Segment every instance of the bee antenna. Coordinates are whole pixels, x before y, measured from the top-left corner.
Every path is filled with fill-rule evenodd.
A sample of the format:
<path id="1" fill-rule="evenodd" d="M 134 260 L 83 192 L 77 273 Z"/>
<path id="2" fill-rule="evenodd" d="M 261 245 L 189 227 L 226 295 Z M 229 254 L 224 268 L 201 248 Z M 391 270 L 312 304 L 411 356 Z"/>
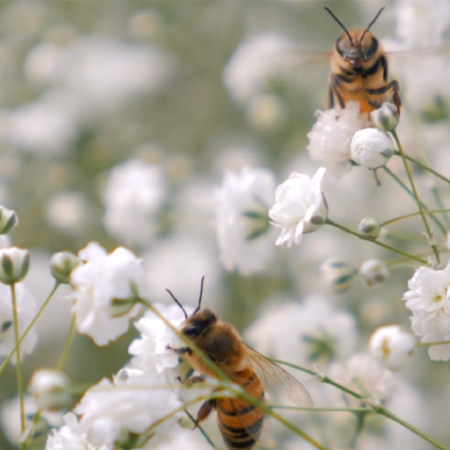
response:
<path id="1" fill-rule="evenodd" d="M 346 28 L 334 14 L 329 8 L 325 7 L 324 8 L 333 18 L 338 24 L 342 27 L 349 38 L 351 44 L 353 45 L 353 41 L 351 36 L 349 32 Z M 371 23 L 368 28 L 370 28 L 370 25 L 372 25 Z M 377 19 L 375 18 L 373 22 Z"/>
<path id="2" fill-rule="evenodd" d="M 185 310 L 181 303 L 178 300 L 174 295 L 169 289 L 166 289 L 166 290 L 170 295 L 172 298 L 176 303 L 182 310 L 184 314 L 186 319 L 188 318 L 188 315 Z"/>
<path id="3" fill-rule="evenodd" d="M 378 18 L 382 12 L 385 8 L 386 7 L 382 7 L 378 12 L 375 17 L 370 23 L 366 29 L 361 37 L 360 41 L 362 42 L 362 41 L 364 37 L 367 32 L 375 22 Z"/>
<path id="4" fill-rule="evenodd" d="M 205 276 L 203 276 L 201 280 L 201 284 L 199 298 L 198 305 L 197 307 L 192 314 L 193 315 L 194 315 L 200 310 L 202 297 L 203 293 L 203 289 Z"/>

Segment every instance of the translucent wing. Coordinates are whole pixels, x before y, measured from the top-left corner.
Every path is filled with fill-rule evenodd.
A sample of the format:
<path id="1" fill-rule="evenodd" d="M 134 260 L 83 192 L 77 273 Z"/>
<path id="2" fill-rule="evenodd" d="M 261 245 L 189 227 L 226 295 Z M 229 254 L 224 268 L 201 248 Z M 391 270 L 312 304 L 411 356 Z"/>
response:
<path id="1" fill-rule="evenodd" d="M 246 344 L 250 360 L 254 368 L 261 380 L 268 395 L 274 400 L 280 401 L 284 404 L 289 403 L 299 406 L 312 406 L 313 402 L 309 393 L 306 389 L 300 382 L 281 367 L 264 356 L 251 347 Z"/>

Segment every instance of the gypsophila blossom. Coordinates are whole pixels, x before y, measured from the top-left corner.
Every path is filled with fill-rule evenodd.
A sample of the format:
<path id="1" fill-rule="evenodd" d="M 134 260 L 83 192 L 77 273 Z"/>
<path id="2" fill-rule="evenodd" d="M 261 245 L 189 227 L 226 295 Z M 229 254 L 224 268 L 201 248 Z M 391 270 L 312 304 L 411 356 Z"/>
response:
<path id="1" fill-rule="evenodd" d="M 404 367 L 408 361 L 412 358 L 416 344 L 416 340 L 411 333 L 399 325 L 389 325 L 387 326 L 379 327 L 372 335 L 369 342 L 369 352 L 379 363 L 390 370 L 398 370 Z"/>
<path id="2" fill-rule="evenodd" d="M 175 412 L 182 404 L 168 385 L 164 386 L 155 373 L 143 373 L 136 370 L 129 370 L 120 374 L 111 382 L 105 378 L 86 392 L 74 410 L 75 413 L 82 416 L 79 422 L 80 433 L 86 434 L 88 442 L 97 447 L 105 444 L 110 449 L 124 446 L 133 435 L 138 435 L 145 432 L 151 425 Z M 155 447 L 159 440 L 163 440 L 172 433 L 181 413 L 176 413 L 159 423 L 153 430 L 154 434 L 151 438 Z"/>
<path id="3" fill-rule="evenodd" d="M 157 165 L 147 163 L 140 159 L 136 158 L 127 161 L 113 168 L 110 173 L 104 195 L 105 212 L 103 223 L 106 229 L 110 234 L 131 244 L 145 245 L 151 242 L 158 230 L 158 215 L 166 197 L 167 191 L 165 175 L 161 167 Z"/>
<path id="4" fill-rule="evenodd" d="M 221 261 L 227 270 L 236 270 L 243 275 L 249 275 L 264 270 L 273 256 L 273 235 L 269 226 L 268 211 L 274 200 L 275 182 L 273 174 L 268 169 L 250 168 L 246 167 L 238 173 L 231 171 L 226 171 L 221 187 L 215 190 L 216 210 L 216 225 Z"/>
<path id="5" fill-rule="evenodd" d="M 393 142 L 387 133 L 376 128 L 365 128 L 356 132 L 353 137 L 351 143 L 351 158 L 359 165 L 372 169 L 378 168 L 386 164 L 394 153 L 395 149 Z"/>
<path id="6" fill-rule="evenodd" d="M 359 113 L 359 102 L 347 102 L 345 109 L 330 109 L 323 111 L 318 111 L 316 114 L 318 118 L 312 129 L 307 135 L 309 142 L 307 149 L 309 152 L 311 159 L 323 161 L 330 172 L 336 175 L 341 175 L 350 169 L 350 165 L 349 161 L 351 157 L 350 145 L 354 134 L 365 126 L 366 121 Z"/>
<path id="7" fill-rule="evenodd" d="M 362 263 L 359 269 L 359 274 L 362 280 L 366 286 L 370 287 L 374 287 L 378 285 L 383 283 L 389 276 L 389 272 L 385 262 L 381 260 L 374 259 L 370 259 Z"/>
<path id="8" fill-rule="evenodd" d="M 11 289 L 10 287 L 0 283 L 0 357 L 6 357 L 12 351 L 15 346 Z M 17 311 L 19 326 L 19 335 L 22 335 L 37 313 L 37 307 L 35 299 L 32 295 L 22 283 L 15 284 L 16 293 Z M 22 356 L 25 354 L 31 354 L 33 351 L 37 342 L 37 333 L 35 327 L 33 327 L 22 342 L 20 347 Z M 16 353 L 14 353 L 11 360 L 14 363 L 16 363 Z"/>
<path id="9" fill-rule="evenodd" d="M 372 217 L 366 217 L 361 220 L 361 221 L 358 228 L 358 231 L 363 234 L 373 239 L 376 239 L 379 235 L 381 230 L 381 226 L 378 220 Z"/>
<path id="10" fill-rule="evenodd" d="M 71 383 L 67 376 L 61 371 L 53 369 L 39 369 L 33 373 L 27 389 L 29 393 L 35 397 L 38 408 L 44 410 L 54 410 L 63 408 L 69 406 L 71 401 L 71 394 L 69 390 Z"/>
<path id="11" fill-rule="evenodd" d="M 140 333 L 140 336 L 131 343 L 128 350 L 133 357 L 130 363 L 130 367 L 137 368 L 145 372 L 161 373 L 165 368 L 175 368 L 178 364 L 178 355 L 173 351 L 168 349 L 168 346 L 175 348 L 182 346 L 182 343 L 176 334 L 157 316 L 149 309 L 134 325 Z M 153 305 L 174 327 L 178 329 L 180 325 L 185 319 L 184 313 L 179 306 L 175 304 L 168 306 L 157 303 Z M 184 307 L 189 315 L 192 311 L 192 308 Z"/>
<path id="12" fill-rule="evenodd" d="M 352 281 L 357 273 L 356 269 L 350 264 L 347 261 L 337 257 L 333 257 L 328 259 L 321 264 L 320 271 L 323 275 L 327 284 L 336 292 L 345 292 L 350 286 Z"/>
<path id="13" fill-rule="evenodd" d="M 441 270 L 435 270 L 428 267 L 420 267 L 408 282 L 408 286 L 409 290 L 403 295 L 403 299 L 407 308 L 411 310 L 412 314 L 411 321 L 411 327 L 414 333 L 420 337 L 420 342 L 423 343 L 446 341 L 450 340 L 450 261 L 445 268 Z M 450 360 L 450 344 L 445 345 L 433 345 L 428 348 L 429 357 L 434 360 Z"/>
<path id="14" fill-rule="evenodd" d="M 25 278 L 29 268 L 29 254 L 28 250 L 15 247 L 10 247 L 8 248 L 0 249 L 0 282 L 11 285 L 21 281 Z"/>
<path id="15" fill-rule="evenodd" d="M 382 106 L 375 110 L 370 113 L 370 118 L 373 125 L 378 129 L 382 131 L 393 131 L 397 126 L 399 122 L 399 116 L 397 108 L 394 104 L 387 102 L 383 102 Z"/>
<path id="16" fill-rule="evenodd" d="M 276 242 L 276 245 L 282 245 L 286 243 L 288 247 L 301 242 L 302 234 L 313 231 L 325 223 L 327 216 L 328 208 L 321 189 L 321 182 L 326 168 L 319 168 L 312 179 L 306 175 L 296 173 L 292 173 L 287 181 L 278 186 L 275 192 L 275 203 L 269 212 L 269 216 L 273 225 L 282 229 L 281 233 Z"/>
<path id="17" fill-rule="evenodd" d="M 145 281 L 142 261 L 131 252 L 123 247 L 119 247 L 109 254 L 97 243 L 92 242 L 78 253 L 78 258 L 85 263 L 77 267 L 72 271 L 71 276 L 72 293 L 70 297 L 73 301 L 72 312 L 76 317 L 76 326 L 78 331 L 91 337 L 97 345 L 103 346 L 126 332 L 129 326 L 129 320 L 137 315 L 140 307 L 136 303 L 136 295 L 145 296 Z"/>

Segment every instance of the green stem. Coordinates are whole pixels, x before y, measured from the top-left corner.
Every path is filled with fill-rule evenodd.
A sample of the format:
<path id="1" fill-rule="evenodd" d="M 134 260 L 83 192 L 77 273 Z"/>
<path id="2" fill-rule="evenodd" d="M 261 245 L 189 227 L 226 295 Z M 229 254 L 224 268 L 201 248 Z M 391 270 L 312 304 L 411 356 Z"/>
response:
<path id="1" fill-rule="evenodd" d="M 22 366 L 20 348 L 19 327 L 17 309 L 17 302 L 16 295 L 15 284 L 12 284 L 11 286 L 12 303 L 14 326 L 16 356 L 17 360 L 16 368 L 17 378 L 18 391 L 20 404 L 20 412 L 21 434 L 23 436 L 26 430 L 25 416 L 24 397 L 24 390 L 23 381 Z"/>
<path id="2" fill-rule="evenodd" d="M 400 178 L 393 173 L 390 169 L 385 166 L 383 166 L 383 170 L 385 170 L 410 196 L 414 198 L 414 196 L 410 189 L 402 182 Z M 430 217 L 438 227 L 444 235 L 445 237 L 447 233 L 446 229 L 435 216 L 431 214 Z M 426 210 L 429 210 L 426 206 L 422 201 L 421 203 L 422 207 Z"/>
<path id="3" fill-rule="evenodd" d="M 21 344 L 35 324 L 38 319 L 46 307 L 56 290 L 61 283 L 56 282 L 52 290 L 43 304 L 20 338 L 18 343 Z M 16 351 L 17 344 L 5 359 L 0 366 L 0 376 Z"/>
<path id="4" fill-rule="evenodd" d="M 216 447 L 201 425 L 197 425 L 196 428 L 198 428 L 201 433 L 204 437 L 211 447 L 215 449 Z M 189 411 L 185 408 L 184 410 L 186 414 L 193 423 L 195 424 L 196 422 L 195 418 L 191 415 Z"/>
<path id="5" fill-rule="evenodd" d="M 432 189 L 433 194 L 436 202 L 440 209 L 444 209 L 445 208 L 443 200 L 440 192 L 436 185 Z M 443 216 L 444 221 L 447 228 L 447 229 L 450 228 L 450 221 L 449 217 L 447 213 L 448 211 L 445 212 Z"/>
<path id="6" fill-rule="evenodd" d="M 415 212 L 413 213 L 412 213 L 396 217 L 397 218 L 390 219 L 383 222 L 379 225 L 382 227 L 393 223 L 420 215 L 420 212 Z M 427 210 L 423 211 L 427 214 L 444 213 L 450 212 L 450 209 L 441 208 L 441 209 L 431 210 Z"/>
<path id="7" fill-rule="evenodd" d="M 450 340 L 445 341 L 429 342 L 420 343 L 416 344 L 416 348 L 425 347 L 442 345 L 446 345 L 450 344 Z"/>
<path id="8" fill-rule="evenodd" d="M 56 370 L 61 370 L 63 366 L 69 351 L 75 332 L 76 319 L 75 316 L 72 319 L 72 321 L 68 336 L 65 344 L 61 354 L 55 367 Z"/>
<path id="9" fill-rule="evenodd" d="M 356 232 L 327 218 L 325 222 L 327 224 L 336 227 L 363 240 L 369 241 L 375 244 L 385 248 L 419 262 L 422 264 L 427 264 L 426 260 L 391 246 L 375 239 L 373 239 L 365 235 Z"/>
<path id="10" fill-rule="evenodd" d="M 357 422 L 355 431 L 351 441 L 350 448 L 354 450 L 356 447 L 357 442 L 362 432 L 364 427 L 364 423 L 366 416 L 367 412 L 365 412 L 357 414 Z"/>

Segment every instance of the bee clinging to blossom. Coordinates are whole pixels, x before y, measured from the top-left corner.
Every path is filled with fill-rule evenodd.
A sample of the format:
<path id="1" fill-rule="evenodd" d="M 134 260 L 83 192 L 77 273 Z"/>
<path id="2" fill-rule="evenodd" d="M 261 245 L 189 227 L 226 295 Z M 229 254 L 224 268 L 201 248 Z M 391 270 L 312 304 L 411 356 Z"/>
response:
<path id="1" fill-rule="evenodd" d="M 220 320 L 215 313 L 208 309 L 200 310 L 203 287 L 203 277 L 198 305 L 192 315 L 188 316 L 182 305 L 169 290 L 168 292 L 184 312 L 186 319 L 180 326 L 180 332 L 210 359 L 221 373 L 229 380 L 240 386 L 250 396 L 259 402 L 266 403 L 265 395 L 266 389 L 273 389 L 287 397 L 295 404 L 304 406 L 312 404 L 311 397 L 302 384 L 283 369 L 244 343 L 233 326 Z M 218 389 L 216 398 L 207 400 L 203 403 L 198 412 L 195 424 L 197 426 L 216 409 L 219 428 L 225 443 L 228 449 L 250 450 L 255 446 L 259 439 L 262 429 L 264 418 L 264 411 L 244 399 L 237 397 L 220 397 L 220 389 Z M 200 374 L 220 379 L 224 378 L 206 363 L 189 346 L 176 349 L 170 348 L 181 356 Z"/>
<path id="2" fill-rule="evenodd" d="M 335 42 L 331 59 L 331 76 L 328 95 L 328 108 L 339 107 L 344 108 L 348 101 L 359 101 L 361 113 L 369 113 L 373 110 L 381 107 L 383 102 L 391 98 L 397 108 L 398 115 L 400 114 L 401 102 L 398 82 L 394 80 L 388 81 L 388 63 L 386 54 L 378 40 L 370 31 L 371 27 L 385 8 L 381 8 L 375 17 L 370 23 L 366 29 L 347 29 L 332 12 L 331 10 L 325 7 L 327 11 L 345 31 Z"/>

